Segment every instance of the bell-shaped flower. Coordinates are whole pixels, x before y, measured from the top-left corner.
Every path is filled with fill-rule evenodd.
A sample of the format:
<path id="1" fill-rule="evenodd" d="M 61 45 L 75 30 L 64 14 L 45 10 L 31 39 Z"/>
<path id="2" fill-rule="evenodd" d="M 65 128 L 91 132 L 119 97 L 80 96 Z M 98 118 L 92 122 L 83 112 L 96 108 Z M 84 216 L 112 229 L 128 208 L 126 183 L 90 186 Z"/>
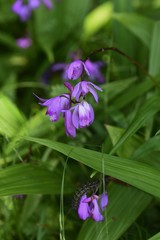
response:
<path id="1" fill-rule="evenodd" d="M 65 123 L 66 135 L 68 136 L 75 137 L 76 135 L 76 129 L 72 122 L 72 112 L 70 110 L 66 110 L 64 114 L 66 115 L 64 115 L 65 117 Z"/>
<path id="2" fill-rule="evenodd" d="M 82 74 L 84 70 L 85 70 L 88 75 L 89 75 L 89 74 L 88 70 L 83 62 L 84 61 L 78 60 L 73 61 L 71 64 L 69 64 L 66 70 L 66 74 L 68 78 L 68 79 L 75 80 L 79 78 Z"/>
<path id="3" fill-rule="evenodd" d="M 83 100 L 82 102 L 77 104 L 74 108 L 74 110 L 72 116 L 72 120 L 73 124 L 77 129 L 79 128 L 83 128 L 89 126 L 94 120 L 94 111 L 91 105 L 87 103 L 87 102 Z"/>
<path id="4" fill-rule="evenodd" d="M 64 95 L 53 97 L 55 98 L 47 99 L 47 100 L 40 98 L 37 96 L 36 97 L 42 102 L 38 103 L 43 106 L 47 106 L 48 108 L 46 114 L 50 116 L 50 120 L 55 122 L 59 120 L 60 115 L 61 111 L 64 116 L 64 110 L 68 110 L 71 106 L 71 103 L 69 94 L 62 94 Z"/>
<path id="5" fill-rule="evenodd" d="M 94 84 L 90 82 L 84 81 L 79 82 L 78 84 L 76 84 L 72 93 L 72 97 L 76 99 L 76 101 L 78 101 L 80 96 L 84 96 L 83 97 L 89 92 L 92 94 L 96 102 L 98 102 L 98 95 L 96 91 L 96 90 L 101 91 L 102 91 L 102 89 Z"/>
<path id="6" fill-rule="evenodd" d="M 103 62 L 101 61 L 96 62 L 92 62 L 88 59 L 87 59 L 84 64 L 85 64 L 86 67 L 89 73 L 89 77 L 91 80 L 95 80 L 100 83 L 104 83 L 105 81 L 105 79 L 100 70 L 100 68 L 105 66 L 107 65 Z"/>

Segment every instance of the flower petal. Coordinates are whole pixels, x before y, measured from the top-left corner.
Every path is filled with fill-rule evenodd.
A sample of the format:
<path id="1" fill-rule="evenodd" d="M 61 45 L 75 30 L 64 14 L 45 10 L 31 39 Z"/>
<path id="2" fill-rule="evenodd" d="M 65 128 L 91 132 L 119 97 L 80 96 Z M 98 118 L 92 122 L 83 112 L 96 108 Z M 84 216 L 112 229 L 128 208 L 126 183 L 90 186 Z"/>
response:
<path id="1" fill-rule="evenodd" d="M 65 123 L 66 135 L 69 136 L 75 137 L 76 135 L 76 130 L 72 122 L 72 114 L 70 110 L 66 110 L 68 111 L 65 111 Z"/>
<path id="2" fill-rule="evenodd" d="M 80 83 L 76 84 L 74 88 L 72 93 L 72 97 L 76 99 L 76 101 L 78 101 L 81 94 L 81 82 L 78 82 Z"/>
<path id="3" fill-rule="evenodd" d="M 89 82 L 90 84 L 91 85 L 95 88 L 100 91 L 103 91 L 100 87 L 96 85 L 91 82 Z"/>
<path id="4" fill-rule="evenodd" d="M 108 204 L 108 194 L 106 193 L 104 193 L 100 195 L 100 206 L 102 210 L 103 212 L 105 208 Z"/>
<path id="5" fill-rule="evenodd" d="M 85 101 L 82 101 L 82 104 L 86 110 L 89 114 L 89 126 L 94 120 L 94 111 L 92 106 Z"/>
<path id="6" fill-rule="evenodd" d="M 89 90 L 90 92 L 93 96 L 96 102 L 98 102 L 98 95 L 96 91 L 96 90 L 91 87 L 89 87 Z"/>
<path id="7" fill-rule="evenodd" d="M 32 9 L 34 9 L 38 8 L 40 4 L 40 0 L 29 0 L 28 2 L 28 6 Z"/>
<path id="8" fill-rule="evenodd" d="M 90 123 L 89 118 L 89 112 L 87 108 L 86 108 L 81 104 L 79 104 L 79 127 L 81 128 L 85 128 L 83 127 L 89 126 L 89 121 Z"/>
<path id="9" fill-rule="evenodd" d="M 44 5 L 49 9 L 53 8 L 53 4 L 51 0 L 43 0 Z"/>
<path id="10" fill-rule="evenodd" d="M 89 91 L 89 87 L 88 82 L 84 81 L 81 82 L 81 87 L 82 95 L 85 96 Z"/>
<path id="11" fill-rule="evenodd" d="M 85 220 L 89 217 L 90 217 L 90 215 L 88 211 L 89 209 L 88 203 L 85 203 L 84 200 L 88 197 L 85 195 L 83 195 L 80 201 L 80 203 L 78 209 L 78 214 L 80 218 L 80 219 Z"/>
<path id="12" fill-rule="evenodd" d="M 76 126 L 74 127 L 78 129 L 79 127 L 79 115 L 78 111 L 79 105 L 77 105 L 74 110 L 72 115 L 72 119 L 73 125 Z"/>
<path id="13" fill-rule="evenodd" d="M 96 221 L 103 221 L 104 219 L 103 215 L 101 213 L 99 208 L 97 199 L 93 199 L 93 200 L 90 206 L 90 214 L 93 220 Z"/>

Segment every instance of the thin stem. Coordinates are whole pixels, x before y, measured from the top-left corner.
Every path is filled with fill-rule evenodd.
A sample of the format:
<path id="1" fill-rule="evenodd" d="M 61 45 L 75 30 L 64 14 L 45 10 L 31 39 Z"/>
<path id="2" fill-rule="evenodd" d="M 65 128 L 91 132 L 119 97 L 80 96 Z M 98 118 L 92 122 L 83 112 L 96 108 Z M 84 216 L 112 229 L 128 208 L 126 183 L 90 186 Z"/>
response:
<path id="1" fill-rule="evenodd" d="M 160 84 L 156 81 L 154 77 L 149 74 L 143 65 L 142 65 L 138 62 L 136 61 L 128 55 L 122 51 L 115 47 L 107 47 L 99 49 L 98 49 L 94 51 L 92 51 L 89 55 L 85 60 L 85 61 L 91 57 L 93 55 L 103 52 L 109 51 L 113 51 L 118 53 L 128 59 L 129 61 L 140 69 L 141 69 L 143 73 L 149 77 L 158 88 L 160 88 Z"/>

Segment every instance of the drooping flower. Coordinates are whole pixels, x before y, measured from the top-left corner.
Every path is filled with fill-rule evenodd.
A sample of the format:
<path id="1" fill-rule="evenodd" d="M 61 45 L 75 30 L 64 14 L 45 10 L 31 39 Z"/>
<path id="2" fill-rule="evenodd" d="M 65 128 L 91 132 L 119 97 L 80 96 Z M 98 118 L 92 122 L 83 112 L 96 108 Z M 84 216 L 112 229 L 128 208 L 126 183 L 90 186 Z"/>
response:
<path id="1" fill-rule="evenodd" d="M 85 220 L 90 217 L 95 221 L 103 221 L 104 219 L 102 213 L 107 205 L 108 205 L 108 197 L 107 193 L 104 193 L 99 196 L 95 195 L 90 196 L 92 197 L 87 197 L 87 195 L 86 194 L 81 197 L 78 208 L 78 214 L 80 218 L 80 219 Z"/>
<path id="2" fill-rule="evenodd" d="M 69 94 L 62 94 L 64 95 L 54 97 L 50 99 L 43 99 L 36 96 L 41 102 L 39 104 L 43 106 L 47 106 L 48 108 L 46 114 L 47 115 L 49 115 L 50 119 L 50 120 L 55 122 L 59 120 L 59 119 L 61 112 L 64 117 L 64 110 L 66 110 L 70 109 L 71 105 L 70 96 Z"/>
<path id="3" fill-rule="evenodd" d="M 73 80 L 75 80 L 79 78 L 82 74 L 84 70 L 85 70 L 88 75 L 89 75 L 89 74 L 88 70 L 83 62 L 84 61 L 78 60 L 73 61 L 71 64 L 70 63 L 66 71 L 66 76 L 67 74 L 68 79 Z"/>
<path id="4" fill-rule="evenodd" d="M 105 81 L 105 79 L 100 70 L 100 68 L 105 66 L 107 65 L 103 62 L 101 61 L 96 62 L 92 62 L 88 59 L 87 59 L 84 64 L 85 64 L 86 67 L 89 73 L 89 77 L 91 80 L 95 80 L 100 83 L 104 83 Z"/>
<path id="5" fill-rule="evenodd" d="M 24 48 L 29 48 L 31 46 L 32 42 L 32 40 L 30 38 L 26 37 L 22 38 L 20 38 L 16 39 L 16 43 L 18 47 L 22 48 L 26 49 Z"/>
<path id="6" fill-rule="evenodd" d="M 94 111 L 91 105 L 89 104 L 84 100 L 83 101 L 77 104 L 74 108 L 74 110 L 72 116 L 72 122 L 75 128 L 83 128 L 89 126 L 94 120 Z"/>
<path id="7" fill-rule="evenodd" d="M 72 93 L 72 97 L 76 99 L 77 102 L 80 96 L 85 96 L 89 91 L 92 94 L 96 102 L 98 102 L 98 95 L 96 91 L 96 90 L 101 91 L 102 91 L 102 89 L 94 84 L 90 82 L 84 81 L 82 81 L 77 84 L 76 85 L 74 88 L 73 92 Z"/>

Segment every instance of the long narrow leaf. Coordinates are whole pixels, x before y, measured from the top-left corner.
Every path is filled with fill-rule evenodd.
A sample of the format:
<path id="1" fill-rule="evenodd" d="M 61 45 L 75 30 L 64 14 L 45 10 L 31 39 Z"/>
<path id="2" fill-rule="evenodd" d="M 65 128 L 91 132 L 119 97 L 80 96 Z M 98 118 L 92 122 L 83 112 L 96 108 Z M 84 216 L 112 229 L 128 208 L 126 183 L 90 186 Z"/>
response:
<path id="1" fill-rule="evenodd" d="M 142 107 L 138 112 L 134 119 L 128 128 L 124 133 L 122 136 L 115 145 L 111 152 L 111 154 L 115 153 L 118 148 L 130 137 L 142 126 L 145 122 L 146 121 L 150 118 L 156 113 L 160 110 L 160 106 L 159 101 L 160 103 L 160 97 L 158 96 L 153 96 L 152 98 L 148 99 Z"/>
<path id="2" fill-rule="evenodd" d="M 55 172 L 53 172 L 53 173 L 46 169 L 42 167 L 29 164 L 20 164 L 15 166 L 9 167 L 0 171 L 0 196 L 12 195 L 21 194 L 60 194 L 61 188 L 61 176 Z M 68 186 L 64 189 L 64 192 L 72 192 L 72 189 L 70 185 L 66 183 L 64 183 Z"/>
<path id="3" fill-rule="evenodd" d="M 99 152 L 86 149 L 67 145 L 62 143 L 50 141 L 43 139 L 28 137 L 26 140 L 38 143 L 47 147 L 51 148 L 68 156 L 100 172 L 103 172 L 104 174 L 112 176 L 128 183 L 134 186 L 155 196 L 160 197 L 160 188 L 159 190 L 160 175 L 158 170 L 149 166 L 145 164 L 128 159 L 112 156 L 108 154 L 104 154 Z"/>

